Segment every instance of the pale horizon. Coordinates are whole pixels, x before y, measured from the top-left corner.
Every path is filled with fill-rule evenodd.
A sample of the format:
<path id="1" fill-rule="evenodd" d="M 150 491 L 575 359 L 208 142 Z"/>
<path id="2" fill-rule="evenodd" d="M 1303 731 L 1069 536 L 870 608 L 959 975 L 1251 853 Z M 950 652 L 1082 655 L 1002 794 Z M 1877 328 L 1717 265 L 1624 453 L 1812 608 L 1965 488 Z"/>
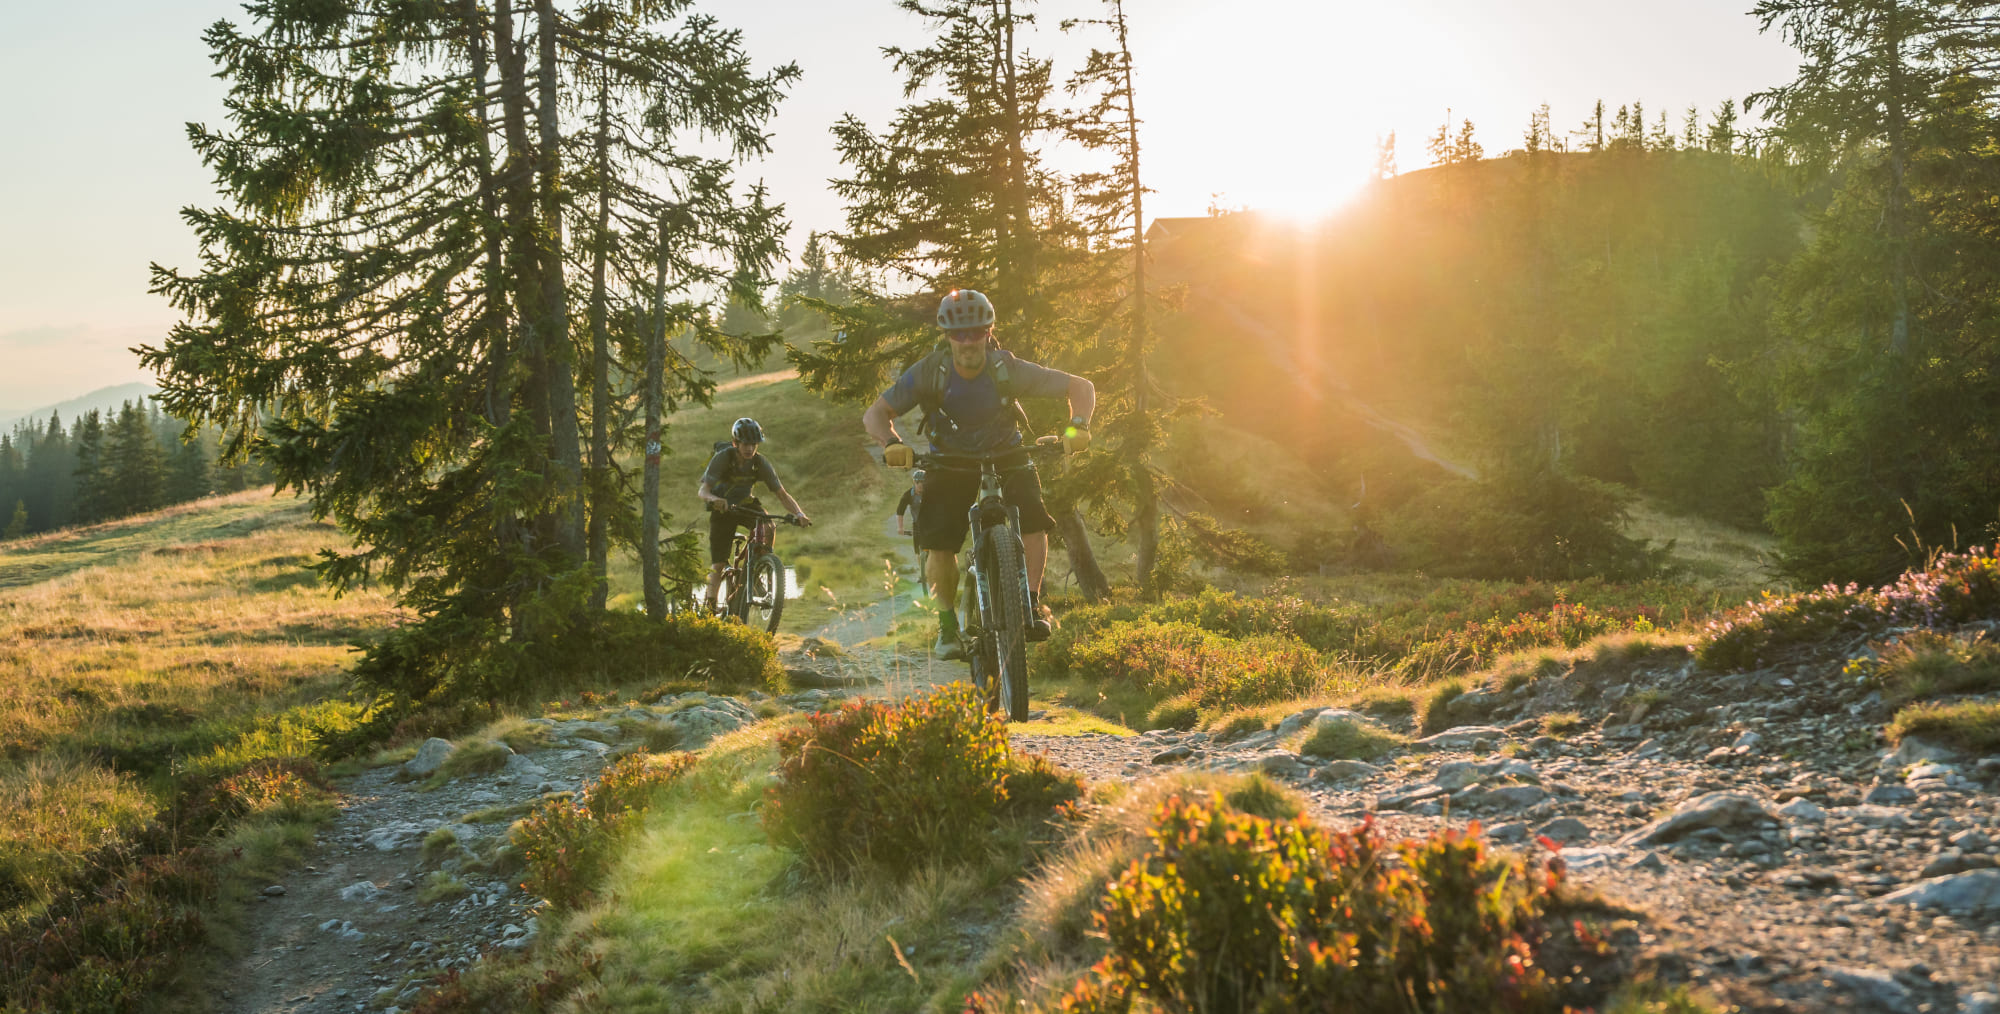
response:
<path id="1" fill-rule="evenodd" d="M 1758 33 L 1746 0 L 1690 0 L 1667 10 L 1643 2 L 1413 0 L 1397 5 L 1323 4 L 1304 0 L 1160 0 L 1130 9 L 1150 218 L 1201 215 L 1214 202 L 1305 218 L 1334 209 L 1366 182 L 1379 136 L 1395 132 L 1402 171 L 1424 167 L 1423 142 L 1447 116 L 1472 119 L 1489 155 L 1516 148 L 1531 111 L 1547 102 L 1559 135 L 1573 131 L 1599 97 L 1613 109 L 1637 99 L 1676 128 L 1690 103 L 1704 111 L 1789 78 L 1798 58 L 1777 39 Z M 111 0 L 94 6 L 46 5 L 21 10 L 0 46 L 0 85 L 17 98 L 14 157 L 0 164 L 0 184 L 10 196 L 0 232 L 0 416 L 13 415 L 131 381 L 157 382 L 126 349 L 161 337 L 178 315 L 147 290 L 149 262 L 192 268 L 199 252 L 179 208 L 216 202 L 208 177 L 184 139 L 186 121 L 222 124 L 221 95 L 199 34 L 217 18 L 242 19 L 234 0 L 189 0 L 168 4 Z M 743 38 L 759 67 L 797 61 L 805 73 L 771 125 L 775 154 L 740 175 L 764 179 L 790 212 L 795 252 L 808 232 L 839 228 L 840 209 L 824 180 L 842 173 L 826 128 L 850 111 L 880 128 L 900 101 L 900 83 L 877 49 L 921 41 L 921 23 L 887 1 L 814 3 L 803 0 L 703 3 Z M 1097 15 L 1090 0 L 1048 0 L 1037 8 L 1044 31 L 1032 50 L 1072 67 L 1091 42 L 1054 30 L 1061 18 Z"/>

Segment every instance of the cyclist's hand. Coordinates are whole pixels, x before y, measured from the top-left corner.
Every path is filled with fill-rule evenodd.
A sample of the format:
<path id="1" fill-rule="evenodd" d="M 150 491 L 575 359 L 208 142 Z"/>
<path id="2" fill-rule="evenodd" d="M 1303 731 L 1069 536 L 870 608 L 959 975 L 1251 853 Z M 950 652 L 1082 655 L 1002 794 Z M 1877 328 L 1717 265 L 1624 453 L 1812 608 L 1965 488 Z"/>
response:
<path id="1" fill-rule="evenodd" d="M 904 519 L 900 514 L 897 518 L 897 535 L 908 535 L 906 528 Z"/>
<path id="2" fill-rule="evenodd" d="M 914 449 L 900 440 L 885 446 L 883 450 L 883 458 L 885 465 L 894 468 L 908 468 L 914 465 Z"/>
<path id="3" fill-rule="evenodd" d="M 1077 426 L 1070 426 L 1065 428 L 1062 439 L 1066 454 L 1079 454 L 1087 450 L 1090 445 L 1090 432 L 1087 427 Z"/>
<path id="4" fill-rule="evenodd" d="M 722 512 L 728 509 L 727 501 L 719 500 L 708 500 L 704 502 L 708 511 L 717 513 Z"/>
<path id="5" fill-rule="evenodd" d="M 811 519 L 805 514 L 801 512 L 793 515 L 794 521 L 799 527 L 810 527 L 812 523 Z"/>

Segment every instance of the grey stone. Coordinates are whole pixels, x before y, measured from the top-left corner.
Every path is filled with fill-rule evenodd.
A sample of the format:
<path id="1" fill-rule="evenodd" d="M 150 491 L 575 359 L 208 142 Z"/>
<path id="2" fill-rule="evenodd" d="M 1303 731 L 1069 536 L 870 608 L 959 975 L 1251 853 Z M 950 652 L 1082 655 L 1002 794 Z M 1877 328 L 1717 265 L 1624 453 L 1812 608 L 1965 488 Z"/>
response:
<path id="1" fill-rule="evenodd" d="M 1991 869 L 1998 865 L 1994 857 L 1982 854 L 1969 854 L 1953 850 L 1933 858 L 1918 874 L 1920 879 L 1928 879 L 1982 869 Z"/>
<path id="2" fill-rule="evenodd" d="M 1369 725 L 1376 724 L 1369 717 L 1355 711 L 1344 709 L 1325 709 L 1317 712 L 1312 720 L 1312 724 L 1315 730 L 1322 726 L 1337 723 L 1344 723 L 1358 725 Z"/>
<path id="3" fill-rule="evenodd" d="M 1434 785 L 1425 785 L 1412 787 L 1377 795 L 1373 808 L 1379 810 L 1393 810 L 1402 809 L 1446 795 L 1446 790 Z"/>
<path id="4" fill-rule="evenodd" d="M 282 897 L 287 893 L 286 888 L 282 885 L 272 884 L 263 889 L 262 894 L 267 897 Z"/>
<path id="5" fill-rule="evenodd" d="M 363 840 L 378 851 L 395 851 L 420 841 L 431 829 L 429 825 L 413 822 L 404 821 L 385 824 L 370 831 Z"/>
<path id="6" fill-rule="evenodd" d="M 1478 783 L 1483 778 L 1482 765 L 1471 762 L 1458 761 L 1446 763 L 1440 766 L 1433 780 L 1436 785 L 1449 791 L 1454 792 Z"/>
<path id="7" fill-rule="evenodd" d="M 1714 792 L 1695 798 L 1684 803 L 1672 814 L 1637 830 L 1621 841 L 1621 845 L 1647 845 L 1671 842 L 1697 830 L 1708 828 L 1737 828 L 1777 819 L 1775 812 L 1761 799 L 1740 793 Z"/>
<path id="8" fill-rule="evenodd" d="M 1504 696 L 1497 691 L 1481 690 L 1473 690 L 1462 694 L 1452 699 L 1446 706 L 1447 713 L 1468 718 L 1475 718 L 1483 716 L 1504 702 Z"/>
<path id="9" fill-rule="evenodd" d="M 1257 770 L 1272 776 L 1289 779 L 1302 779 L 1310 773 L 1308 767 L 1297 754 L 1286 752 L 1277 752 L 1259 757 L 1256 763 Z"/>
<path id="10" fill-rule="evenodd" d="M 523 782 L 538 781 L 547 777 L 548 773 L 546 769 L 524 755 L 516 753 L 507 756 L 501 775 L 514 780 Z"/>
<path id="11" fill-rule="evenodd" d="M 1826 810 L 1804 798 L 1796 798 L 1777 809 L 1779 814 L 1792 820 L 1807 822 L 1823 822 L 1828 815 Z"/>
<path id="12" fill-rule="evenodd" d="M 1282 738 L 1296 732 L 1314 720 L 1323 709 L 1319 708 L 1310 708 L 1288 716 L 1280 722 L 1277 728 L 1278 735 Z"/>
<path id="13" fill-rule="evenodd" d="M 1450 729 L 1415 741 L 1415 745 L 1431 749 L 1463 749 L 1472 747 L 1477 741 L 1504 738 L 1504 730 L 1490 726 L 1463 726 Z"/>
<path id="14" fill-rule="evenodd" d="M 1328 762 L 1320 766 L 1314 773 L 1315 780 L 1327 782 L 1367 778 L 1379 773 L 1382 769 L 1374 765 L 1355 760 L 1342 759 Z"/>
<path id="15" fill-rule="evenodd" d="M 2000 1014 L 2000 994 L 1982 991 L 1969 994 L 1960 1000 L 1959 1014 Z"/>
<path id="16" fill-rule="evenodd" d="M 1897 1014 L 1914 1013 L 1918 1008 L 1908 988 L 1899 983 L 1890 973 L 1879 969 L 1847 968 L 1829 966 L 1820 971 L 1825 978 L 1863 999 L 1865 1003 Z"/>
<path id="17" fill-rule="evenodd" d="M 1155 765 L 1171 763 L 1188 759 L 1194 754 L 1193 748 L 1184 744 L 1172 747 L 1155 754 L 1150 758 L 1150 763 Z"/>
<path id="18" fill-rule="evenodd" d="M 1592 835 L 1589 829 L 1581 820 L 1571 817 L 1562 817 L 1545 824 L 1535 832 L 1540 837 L 1545 837 L 1559 844 L 1578 843 L 1588 841 Z"/>
<path id="19" fill-rule="evenodd" d="M 1975 828 L 1957 832 L 1948 839 L 1948 845 L 1968 851 L 1982 851 L 1992 844 L 1991 838 L 1982 830 Z"/>
<path id="20" fill-rule="evenodd" d="M 1621 848 L 1605 846 L 1595 847 L 1566 847 L 1561 850 L 1560 855 L 1569 870 L 1578 871 L 1623 864 L 1630 855 L 1629 851 Z"/>
<path id="21" fill-rule="evenodd" d="M 1509 785 L 1491 789 L 1485 793 L 1484 803 L 1505 810 L 1517 810 L 1532 807 L 1550 798 L 1550 793 L 1539 786 L 1531 785 Z"/>
<path id="22" fill-rule="evenodd" d="M 1911 769 L 1906 778 L 1906 782 L 1912 783 L 1924 780 L 1939 780 L 1948 781 L 1957 776 L 1957 769 L 1951 765 L 1933 762 L 1916 765 Z"/>
<path id="23" fill-rule="evenodd" d="M 380 895 L 381 889 L 371 881 L 363 880 L 350 885 L 340 890 L 339 897 L 344 901 L 355 903 L 373 901 Z"/>
<path id="24" fill-rule="evenodd" d="M 1885 895 L 1881 900 L 1921 908 L 1980 911 L 2000 910 L 2000 870 L 1981 869 L 1933 879 Z"/>
<path id="25" fill-rule="evenodd" d="M 1928 762 L 1948 762 L 1958 759 L 1958 753 L 1949 747 L 1914 736 L 1907 736 L 1902 740 L 1897 749 L 1885 755 L 1881 765 L 1884 770 L 1898 770 Z"/>
<path id="26" fill-rule="evenodd" d="M 1486 830 L 1486 837 L 1491 841 L 1510 844 L 1526 840 L 1529 832 L 1526 824 L 1517 822 L 1510 822 L 1495 825 Z"/>
<path id="27" fill-rule="evenodd" d="M 1740 754 L 1751 752 L 1762 742 L 1762 735 L 1753 730 L 1745 730 L 1732 744 L 1731 749 Z"/>
<path id="28" fill-rule="evenodd" d="M 1909 812 L 1906 808 L 1866 804 L 1840 808 L 1833 812 L 1838 816 L 1872 827 L 1895 828 L 1906 827 L 1910 825 Z"/>
<path id="29" fill-rule="evenodd" d="M 1899 806 L 1915 802 L 1918 794 L 1907 786 L 1891 783 L 1878 783 L 1870 788 L 1864 795 L 1862 801 L 1864 805 Z"/>
<path id="30" fill-rule="evenodd" d="M 455 744 L 447 740 L 433 737 L 428 739 L 421 744 L 415 756 L 403 764 L 403 770 L 414 776 L 427 776 L 437 771 L 457 748 Z"/>

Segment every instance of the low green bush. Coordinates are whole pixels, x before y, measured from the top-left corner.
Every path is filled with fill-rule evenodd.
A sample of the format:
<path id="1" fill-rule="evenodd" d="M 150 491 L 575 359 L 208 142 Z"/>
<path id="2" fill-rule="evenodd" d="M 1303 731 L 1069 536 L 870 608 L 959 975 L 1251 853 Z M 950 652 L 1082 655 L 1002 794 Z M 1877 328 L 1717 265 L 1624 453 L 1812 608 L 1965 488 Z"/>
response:
<path id="1" fill-rule="evenodd" d="M 219 856 L 199 848 L 135 858 L 121 855 L 100 856 L 94 867 L 103 875 L 87 890 L 74 890 L 31 919 L 0 932 L 0 1011 L 141 1011 L 176 970 L 177 954 L 206 944 L 209 932 L 200 912 L 217 898 Z"/>
<path id="2" fill-rule="evenodd" d="M 1450 705 L 1469 690 L 1463 680 L 1449 680 L 1433 688 L 1425 699 L 1419 722 L 1420 731 L 1426 735 L 1444 731 L 1453 724 L 1449 715 Z"/>
<path id="3" fill-rule="evenodd" d="M 1532 870 L 1523 859 L 1488 853 L 1477 837 L 1446 830 L 1425 841 L 1389 845 L 1370 822 L 1351 832 L 1329 831 L 1305 822 L 1266 819 L 1175 797 L 1159 808 L 1149 835 L 1149 849 L 1111 883 L 1093 920 L 1108 953 L 1060 1002 L 1064 1011 L 1267 1011 L 1290 1010 L 1423 1011 L 1558 1011 L 1557 988 L 1536 959 L 1546 911 L 1560 880 L 1560 872 Z"/>
<path id="4" fill-rule="evenodd" d="M 1305 643 L 1287 635 L 1258 635 L 1238 641 L 1183 622 L 1129 621 L 1112 624 L 1092 639 L 1072 647 L 1069 674 L 1093 683 L 1122 685 L 1141 689 L 1160 700 L 1187 696 L 1204 712 L 1323 694 L 1345 687 L 1349 677 Z"/>
<path id="5" fill-rule="evenodd" d="M 999 821 L 1011 816 L 1046 817 L 1054 806 L 1081 796 L 1082 782 L 1043 759 L 1020 760 L 1012 755 L 1005 722 L 987 712 L 982 695 L 967 684 L 954 683 L 929 695 L 893 704 L 877 701 L 856 701 L 779 735 L 780 764 L 763 811 L 763 824 L 774 843 L 799 852 L 810 867 L 822 873 L 841 873 L 867 864 L 898 870 L 922 863 L 954 861 L 977 850 Z"/>

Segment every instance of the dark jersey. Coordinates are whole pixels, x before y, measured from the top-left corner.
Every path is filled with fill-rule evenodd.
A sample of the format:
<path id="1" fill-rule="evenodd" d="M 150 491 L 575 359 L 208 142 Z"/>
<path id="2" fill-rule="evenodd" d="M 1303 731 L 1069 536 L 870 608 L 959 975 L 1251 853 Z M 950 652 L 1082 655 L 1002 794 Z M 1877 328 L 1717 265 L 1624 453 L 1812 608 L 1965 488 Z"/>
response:
<path id="1" fill-rule="evenodd" d="M 712 493 L 722 497 L 733 505 L 752 497 L 757 482 L 762 482 L 775 492 L 781 485 L 774 467 L 766 456 L 760 453 L 745 462 L 732 446 L 717 452 L 709 462 L 703 476 L 703 482 Z"/>

